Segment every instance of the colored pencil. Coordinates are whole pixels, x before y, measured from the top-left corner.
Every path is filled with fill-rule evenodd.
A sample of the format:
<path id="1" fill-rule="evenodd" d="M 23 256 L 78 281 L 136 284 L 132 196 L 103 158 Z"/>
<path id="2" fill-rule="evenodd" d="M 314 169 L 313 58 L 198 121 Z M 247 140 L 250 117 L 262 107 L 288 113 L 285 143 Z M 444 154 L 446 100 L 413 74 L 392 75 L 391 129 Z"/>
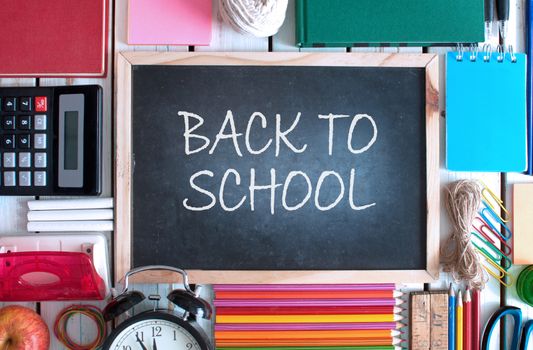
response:
<path id="1" fill-rule="evenodd" d="M 247 347 L 288 347 L 325 346 L 389 346 L 401 343 L 400 339 L 388 337 L 380 339 L 314 339 L 308 340 L 304 339 L 298 340 L 299 339 L 291 340 L 274 340 L 270 339 L 262 340 L 232 340 L 216 341 L 217 347 L 240 347 L 238 348 Z"/>
<path id="2" fill-rule="evenodd" d="M 334 347 L 326 346 L 322 346 L 316 347 L 312 346 L 306 347 L 263 347 L 259 350 L 402 350 L 402 348 L 398 346 L 388 345 L 390 346 L 351 346 L 347 347 L 341 346 L 332 346 Z M 216 350 L 257 350 L 256 347 L 251 348 L 243 347 L 235 348 L 227 347 L 217 347 Z"/>
<path id="3" fill-rule="evenodd" d="M 345 291 L 308 291 L 304 290 L 296 291 L 281 291 L 277 290 L 267 291 L 225 291 L 216 291 L 216 298 L 228 300 L 231 299 L 236 299 L 240 300 L 245 299 L 251 300 L 258 299 L 338 299 L 369 299 L 394 298 L 402 296 L 404 293 L 392 290 L 367 290 Z"/>
<path id="4" fill-rule="evenodd" d="M 214 304 L 217 307 L 258 307 L 303 306 L 312 307 L 337 306 L 394 306 L 403 304 L 404 300 L 397 298 L 387 298 L 381 299 L 305 299 L 301 300 L 291 299 L 281 299 L 245 300 L 223 300 L 215 299 Z"/>
<path id="5" fill-rule="evenodd" d="M 463 310 L 462 295 L 461 291 L 459 291 L 457 299 L 456 312 L 456 350 L 463 350 Z"/>
<path id="6" fill-rule="evenodd" d="M 389 346 L 351 346 L 347 347 L 341 346 L 332 346 L 334 347 L 326 346 L 322 346 L 316 347 L 312 346 L 306 347 L 263 347 L 259 350 L 403 350 L 400 346 L 387 345 Z M 251 348 L 243 347 L 235 348 L 227 347 L 217 347 L 216 350 L 257 350 L 256 347 Z"/>
<path id="7" fill-rule="evenodd" d="M 463 350 L 472 350 L 472 306 L 470 290 L 468 288 L 465 293 L 465 301 L 463 307 L 464 316 L 463 317 Z"/>
<path id="8" fill-rule="evenodd" d="M 277 340 L 306 339 L 306 340 L 317 339 L 379 339 L 389 337 L 397 336 L 401 333 L 396 330 L 328 330 L 318 331 L 314 330 L 308 331 L 215 331 L 215 337 L 217 341 L 227 339 L 232 340 L 236 339 L 243 340 L 268 339 Z"/>
<path id="9" fill-rule="evenodd" d="M 403 316 L 390 314 L 367 314 L 363 315 L 216 315 L 216 323 L 222 324 L 225 323 L 305 323 L 345 323 L 368 322 L 391 322 L 403 320 Z"/>
<path id="10" fill-rule="evenodd" d="M 479 350 L 480 348 L 480 295 L 480 291 L 476 289 L 473 290 L 472 309 L 472 350 Z"/>
<path id="11" fill-rule="evenodd" d="M 306 315 L 331 314 L 396 314 L 402 312 L 404 309 L 400 307 L 392 306 L 334 306 L 315 308 L 317 307 L 290 307 L 286 306 L 284 307 L 217 307 L 216 311 L 217 315 L 250 315 L 263 314 L 267 315 L 276 314 Z"/>
<path id="12" fill-rule="evenodd" d="M 402 328 L 406 325 L 398 322 L 363 322 L 361 323 L 318 323 L 314 324 L 310 323 L 272 324 L 215 324 L 215 331 L 255 331 L 274 330 L 281 331 L 288 330 L 286 331 L 295 330 L 369 330 L 373 329 L 390 330 Z"/>
<path id="13" fill-rule="evenodd" d="M 455 311 L 456 305 L 456 301 L 455 292 L 453 288 L 452 284 L 450 284 L 449 295 L 449 309 L 448 344 L 448 350 L 455 350 L 456 335 L 455 323 L 456 309 Z"/>
<path id="14" fill-rule="evenodd" d="M 394 284 L 318 284 L 274 284 L 270 285 L 254 284 L 218 284 L 213 286 L 215 292 L 220 291 L 236 291 L 240 290 L 257 291 L 274 291 L 278 290 L 287 291 L 324 291 L 335 292 L 341 290 L 394 290 L 397 286 Z"/>

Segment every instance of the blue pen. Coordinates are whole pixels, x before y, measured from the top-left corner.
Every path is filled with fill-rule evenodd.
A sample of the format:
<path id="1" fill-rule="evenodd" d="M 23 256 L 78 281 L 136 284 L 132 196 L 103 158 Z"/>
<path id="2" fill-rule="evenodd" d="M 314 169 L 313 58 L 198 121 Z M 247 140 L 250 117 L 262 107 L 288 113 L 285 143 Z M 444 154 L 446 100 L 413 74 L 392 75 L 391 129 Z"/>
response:
<path id="1" fill-rule="evenodd" d="M 448 349 L 450 350 L 454 350 L 456 349 L 455 342 L 456 344 L 455 335 L 455 323 L 456 303 L 456 299 L 454 290 L 452 286 L 452 284 L 450 284 L 449 295 L 449 317 L 448 322 L 449 326 L 448 337 Z"/>

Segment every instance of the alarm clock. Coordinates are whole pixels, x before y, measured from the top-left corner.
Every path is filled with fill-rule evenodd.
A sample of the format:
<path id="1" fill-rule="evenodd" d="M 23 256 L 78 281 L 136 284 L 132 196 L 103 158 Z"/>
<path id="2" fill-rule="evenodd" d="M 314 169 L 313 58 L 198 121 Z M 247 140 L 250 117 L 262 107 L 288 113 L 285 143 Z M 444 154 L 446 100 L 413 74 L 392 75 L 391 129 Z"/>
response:
<path id="1" fill-rule="evenodd" d="M 132 275 L 150 270 L 166 270 L 176 272 L 182 275 L 183 279 L 184 290 L 174 290 L 168 294 L 167 299 L 185 312 L 181 315 L 165 309 L 156 309 L 143 312 L 122 322 L 118 327 L 113 330 L 104 343 L 102 349 L 107 350 L 158 350 L 172 349 L 195 350 L 213 350 L 214 348 L 208 336 L 195 320 L 199 317 L 210 319 L 212 312 L 210 304 L 199 296 L 189 285 L 187 273 L 183 270 L 169 266 L 157 265 L 152 265 L 134 269 L 125 274 L 123 291 L 108 304 L 103 312 L 105 320 L 109 321 L 122 314 L 145 299 L 143 293 L 136 291 L 128 291 L 128 280 Z M 159 295 L 151 295 L 148 299 L 156 301 L 160 299 Z"/>

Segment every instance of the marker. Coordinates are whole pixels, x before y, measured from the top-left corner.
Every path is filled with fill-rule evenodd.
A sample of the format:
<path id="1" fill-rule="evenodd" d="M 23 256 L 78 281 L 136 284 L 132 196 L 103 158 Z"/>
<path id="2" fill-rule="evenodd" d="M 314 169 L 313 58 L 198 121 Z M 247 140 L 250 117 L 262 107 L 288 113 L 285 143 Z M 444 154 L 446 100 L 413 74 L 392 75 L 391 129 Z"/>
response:
<path id="1" fill-rule="evenodd" d="M 484 15 L 485 13 L 485 39 L 486 41 L 490 40 L 491 34 L 492 36 L 492 23 L 494 19 L 494 0 L 485 0 Z"/>
<path id="2" fill-rule="evenodd" d="M 508 22 L 509 18 L 510 3 L 509 0 L 497 0 L 497 11 L 499 28 L 500 34 L 503 39 L 505 39 L 507 35 Z"/>

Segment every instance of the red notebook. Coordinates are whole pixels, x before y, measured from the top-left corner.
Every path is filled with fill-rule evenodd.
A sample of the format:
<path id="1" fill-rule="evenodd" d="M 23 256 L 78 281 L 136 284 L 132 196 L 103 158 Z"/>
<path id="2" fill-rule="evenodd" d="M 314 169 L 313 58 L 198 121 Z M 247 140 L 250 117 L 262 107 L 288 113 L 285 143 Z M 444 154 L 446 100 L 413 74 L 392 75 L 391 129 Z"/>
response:
<path id="1" fill-rule="evenodd" d="M 55 0 L 51 1 L 43 0 L 0 0 L 0 76 L 41 76 L 98 77 L 105 76 L 106 71 L 108 11 L 108 0 Z"/>

